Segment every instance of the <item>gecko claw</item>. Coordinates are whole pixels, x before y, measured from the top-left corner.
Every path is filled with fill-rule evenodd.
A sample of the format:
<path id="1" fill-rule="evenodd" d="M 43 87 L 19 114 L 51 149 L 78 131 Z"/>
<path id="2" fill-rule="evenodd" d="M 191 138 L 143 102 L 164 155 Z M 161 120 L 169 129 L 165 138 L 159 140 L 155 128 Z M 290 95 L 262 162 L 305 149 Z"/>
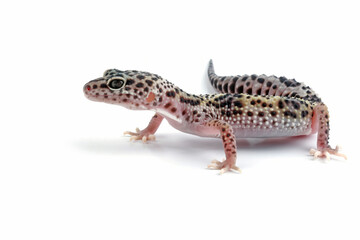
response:
<path id="1" fill-rule="evenodd" d="M 341 148 L 340 146 L 336 146 L 336 149 L 328 148 L 321 150 L 314 149 L 310 149 L 310 155 L 313 155 L 314 157 L 314 159 L 321 158 L 325 158 L 326 160 L 330 160 L 331 156 L 332 155 L 341 157 L 347 160 L 347 156 L 344 154 L 338 152 Z"/>
<path id="2" fill-rule="evenodd" d="M 157 139 L 155 137 L 155 135 L 146 133 L 147 132 L 143 132 L 138 128 L 137 127 L 134 134 L 134 132 L 126 131 L 125 130 L 124 135 L 130 135 L 130 141 L 142 140 L 143 143 L 146 143 L 148 141 Z"/>
<path id="3" fill-rule="evenodd" d="M 229 163 L 229 161 L 225 160 L 222 162 L 216 160 L 212 160 L 214 161 L 211 161 L 211 165 L 210 163 L 207 168 L 210 169 L 216 170 L 220 170 L 219 174 L 221 175 L 231 170 L 238 173 L 241 173 L 241 169 L 238 167 Z"/>

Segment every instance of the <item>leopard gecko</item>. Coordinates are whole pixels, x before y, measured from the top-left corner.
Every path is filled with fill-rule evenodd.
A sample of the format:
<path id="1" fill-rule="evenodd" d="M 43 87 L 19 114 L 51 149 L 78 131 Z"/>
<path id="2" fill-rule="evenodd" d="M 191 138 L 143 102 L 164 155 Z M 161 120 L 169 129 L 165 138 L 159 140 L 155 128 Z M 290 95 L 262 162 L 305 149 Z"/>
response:
<path id="1" fill-rule="evenodd" d="M 183 132 L 204 137 L 210 137 L 221 138 L 225 153 L 225 161 L 214 160 L 208 167 L 212 169 L 219 169 L 221 173 L 231 170 L 240 172 L 240 168 L 236 166 L 237 151 L 236 138 L 252 138 L 287 137 L 313 134 L 318 132 L 317 141 L 317 149 L 311 149 L 310 154 L 317 158 L 324 158 L 329 159 L 331 155 L 336 155 L 347 159 L 345 155 L 339 152 L 339 147 L 331 148 L 329 144 L 329 113 L 327 107 L 310 87 L 293 79 L 282 77 L 258 75 L 217 76 L 214 71 L 213 63 L 211 59 L 208 68 L 208 76 L 212 86 L 219 93 L 198 95 L 188 93 L 158 75 L 147 72 L 132 70 L 123 71 L 115 69 L 107 69 L 102 76 L 85 84 L 83 90 L 86 97 L 90 100 L 120 105 L 126 108 L 136 110 L 153 110 L 155 114 L 145 129 L 141 130 L 137 128 L 135 132 L 128 132 L 123 133 L 131 136 L 130 140 L 140 140 L 144 142 L 155 139 L 154 135 L 164 118 L 175 128 Z"/>

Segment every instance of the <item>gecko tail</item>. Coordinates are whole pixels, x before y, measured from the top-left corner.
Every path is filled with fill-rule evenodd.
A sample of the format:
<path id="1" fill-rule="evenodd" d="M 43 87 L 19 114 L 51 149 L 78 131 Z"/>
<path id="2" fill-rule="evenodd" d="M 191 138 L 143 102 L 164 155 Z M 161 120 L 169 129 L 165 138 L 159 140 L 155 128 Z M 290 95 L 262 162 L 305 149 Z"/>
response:
<path id="1" fill-rule="evenodd" d="M 212 75 L 216 75 L 214 71 L 214 68 L 212 59 L 210 59 L 208 67 L 208 75 L 210 79 Z"/>

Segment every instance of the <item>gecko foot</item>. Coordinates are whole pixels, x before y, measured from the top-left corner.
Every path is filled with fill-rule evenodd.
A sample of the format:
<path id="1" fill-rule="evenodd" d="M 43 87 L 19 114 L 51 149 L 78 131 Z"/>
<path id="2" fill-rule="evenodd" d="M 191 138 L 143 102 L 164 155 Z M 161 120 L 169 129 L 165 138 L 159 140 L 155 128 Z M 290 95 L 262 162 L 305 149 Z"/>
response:
<path id="1" fill-rule="evenodd" d="M 337 145 L 335 149 L 330 148 L 326 148 L 322 150 L 311 149 L 310 152 L 310 154 L 314 156 L 315 159 L 320 158 L 326 158 L 326 160 L 330 160 L 330 156 L 333 155 L 341 157 L 347 160 L 347 156 L 345 154 L 339 153 L 339 150 L 342 149 L 338 146 Z"/>
<path id="2" fill-rule="evenodd" d="M 147 133 L 146 131 L 142 131 L 138 128 L 136 128 L 136 132 L 125 131 L 124 134 L 125 135 L 130 135 L 130 141 L 137 140 L 141 140 L 145 143 L 150 140 L 155 140 L 155 136 L 152 134 Z"/>
<path id="3" fill-rule="evenodd" d="M 220 170 L 220 174 L 222 174 L 228 171 L 232 170 L 238 173 L 241 173 L 241 169 L 238 167 L 234 165 L 233 161 L 231 161 L 225 160 L 221 162 L 216 160 L 213 160 L 208 166 L 209 170 L 210 169 Z"/>

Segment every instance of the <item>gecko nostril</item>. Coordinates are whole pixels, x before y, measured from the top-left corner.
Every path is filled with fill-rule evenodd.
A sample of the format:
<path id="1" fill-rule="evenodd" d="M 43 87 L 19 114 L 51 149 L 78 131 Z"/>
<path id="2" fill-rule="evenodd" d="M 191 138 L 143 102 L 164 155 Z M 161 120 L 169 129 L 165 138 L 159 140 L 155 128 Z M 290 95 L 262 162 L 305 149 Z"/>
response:
<path id="1" fill-rule="evenodd" d="M 91 86 L 89 85 L 87 85 L 86 88 L 86 90 L 90 91 L 91 90 Z"/>

